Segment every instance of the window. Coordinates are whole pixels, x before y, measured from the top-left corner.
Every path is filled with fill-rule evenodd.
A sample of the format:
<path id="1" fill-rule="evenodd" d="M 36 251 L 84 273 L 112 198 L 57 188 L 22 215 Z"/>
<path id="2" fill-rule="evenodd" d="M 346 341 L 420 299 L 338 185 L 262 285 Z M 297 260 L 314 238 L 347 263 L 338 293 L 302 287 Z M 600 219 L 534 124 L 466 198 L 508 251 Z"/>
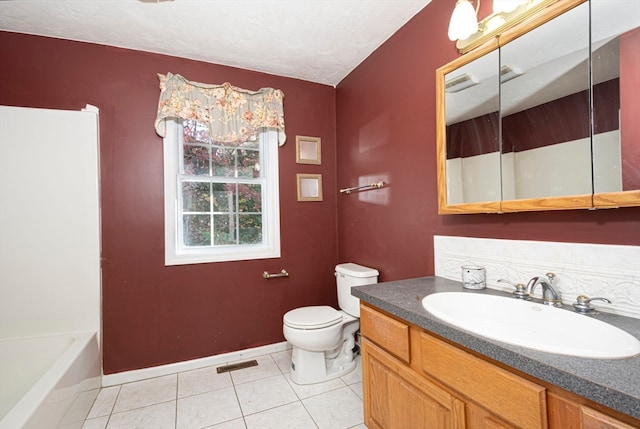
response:
<path id="1" fill-rule="evenodd" d="M 277 131 L 261 131 L 241 144 L 219 143 L 210 139 L 208 125 L 191 120 L 168 120 L 166 136 L 164 141 L 165 187 L 165 265 L 172 265 L 280 257 Z"/>

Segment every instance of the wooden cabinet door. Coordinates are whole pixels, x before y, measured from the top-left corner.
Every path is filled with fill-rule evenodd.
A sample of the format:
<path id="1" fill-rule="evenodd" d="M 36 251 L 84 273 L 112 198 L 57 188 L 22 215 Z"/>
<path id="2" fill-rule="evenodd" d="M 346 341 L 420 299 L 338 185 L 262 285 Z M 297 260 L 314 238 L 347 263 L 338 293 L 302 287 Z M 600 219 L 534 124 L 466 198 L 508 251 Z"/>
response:
<path id="1" fill-rule="evenodd" d="M 395 358 L 364 338 L 362 344 L 363 386 L 364 390 L 365 422 L 369 429 L 402 429 L 415 428 L 464 429 L 464 403 L 418 375 Z"/>
<path id="2" fill-rule="evenodd" d="M 466 429 L 517 429 L 517 426 L 512 425 L 498 416 L 483 408 L 471 402 L 466 402 Z"/>

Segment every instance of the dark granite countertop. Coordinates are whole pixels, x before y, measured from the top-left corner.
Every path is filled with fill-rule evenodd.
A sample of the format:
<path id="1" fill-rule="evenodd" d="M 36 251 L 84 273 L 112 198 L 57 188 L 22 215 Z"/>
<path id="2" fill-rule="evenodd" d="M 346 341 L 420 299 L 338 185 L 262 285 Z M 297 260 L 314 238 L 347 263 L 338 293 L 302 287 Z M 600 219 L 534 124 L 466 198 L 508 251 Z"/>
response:
<path id="1" fill-rule="evenodd" d="M 640 356 L 624 359 L 602 359 L 584 358 L 541 352 L 487 339 L 444 322 L 432 315 L 423 308 L 421 302 L 425 296 L 439 292 L 463 292 L 504 296 L 511 296 L 505 292 L 489 289 L 477 291 L 463 289 L 460 282 L 438 277 L 423 277 L 412 279 L 379 283 L 352 288 L 352 294 L 362 300 L 414 325 L 418 326 L 492 359 L 535 377 L 598 403 L 636 418 L 640 418 Z M 600 313 L 596 315 L 583 317 L 593 317 L 619 327 L 640 339 L 640 320 L 611 314 Z M 589 332 L 576 332 L 576 335 L 589 335 Z M 570 307 L 565 306 L 566 310 L 571 311 Z"/>

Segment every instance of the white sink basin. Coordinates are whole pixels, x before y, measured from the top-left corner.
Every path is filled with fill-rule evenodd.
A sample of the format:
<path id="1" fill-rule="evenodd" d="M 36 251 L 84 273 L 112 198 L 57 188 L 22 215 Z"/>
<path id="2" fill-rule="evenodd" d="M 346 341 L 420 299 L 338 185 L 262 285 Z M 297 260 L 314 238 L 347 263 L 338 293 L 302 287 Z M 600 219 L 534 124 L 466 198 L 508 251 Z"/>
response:
<path id="1" fill-rule="evenodd" d="M 506 297 L 457 292 L 444 292 L 426 296 L 422 301 L 423 307 L 434 316 L 455 326 L 487 338 L 523 347 L 551 353 L 592 358 L 624 358 L 640 354 L 640 341 L 628 333 L 614 326 L 591 317 L 537 303 Z"/>

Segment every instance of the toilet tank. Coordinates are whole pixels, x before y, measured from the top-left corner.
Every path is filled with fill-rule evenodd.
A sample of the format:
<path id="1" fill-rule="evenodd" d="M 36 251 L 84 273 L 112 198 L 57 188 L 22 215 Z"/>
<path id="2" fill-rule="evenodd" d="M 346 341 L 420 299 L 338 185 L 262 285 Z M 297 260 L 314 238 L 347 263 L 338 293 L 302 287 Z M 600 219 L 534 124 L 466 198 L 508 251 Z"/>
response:
<path id="1" fill-rule="evenodd" d="M 351 295 L 351 287 L 377 283 L 379 272 L 375 269 L 363 266 L 353 263 L 338 264 L 335 268 L 335 272 L 337 284 L 337 292 L 339 308 L 349 314 L 355 317 L 360 317 L 359 299 Z"/>

